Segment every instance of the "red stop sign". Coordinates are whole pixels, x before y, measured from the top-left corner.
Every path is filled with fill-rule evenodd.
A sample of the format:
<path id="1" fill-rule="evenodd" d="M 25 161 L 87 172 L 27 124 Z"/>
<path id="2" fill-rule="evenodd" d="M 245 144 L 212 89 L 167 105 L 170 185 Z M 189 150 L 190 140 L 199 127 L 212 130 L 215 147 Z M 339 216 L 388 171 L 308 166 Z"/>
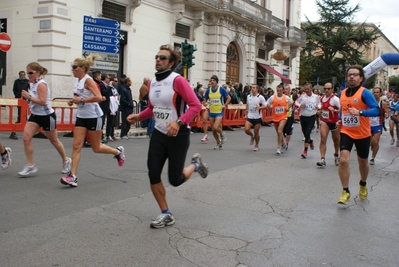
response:
<path id="1" fill-rule="evenodd" d="M 7 33 L 3 32 L 1 33 L 0 34 L 0 50 L 4 52 L 6 52 L 10 50 L 11 46 L 11 40 L 10 36 Z"/>

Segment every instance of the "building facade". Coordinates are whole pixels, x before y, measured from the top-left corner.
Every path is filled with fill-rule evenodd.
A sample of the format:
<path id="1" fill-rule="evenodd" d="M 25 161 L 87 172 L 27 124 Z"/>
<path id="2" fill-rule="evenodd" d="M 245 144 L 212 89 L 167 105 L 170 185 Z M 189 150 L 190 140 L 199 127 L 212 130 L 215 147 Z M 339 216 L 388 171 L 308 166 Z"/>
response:
<path id="1" fill-rule="evenodd" d="M 20 70 L 24 70 L 28 62 L 37 61 L 49 70 L 46 78 L 52 90 L 52 98 L 71 97 L 73 80 L 71 73 L 71 65 L 75 58 L 83 56 L 86 51 L 82 47 L 84 32 L 83 28 L 85 15 L 95 18 L 107 18 L 120 21 L 121 36 L 119 53 L 114 58 L 117 62 L 107 62 L 95 67 L 116 75 L 125 74 L 133 80 L 132 91 L 135 98 L 144 77 L 153 77 L 155 70 L 154 56 L 162 44 L 171 44 L 180 50 L 180 44 L 186 40 L 196 46 L 194 66 L 188 70 L 188 78 L 191 84 L 199 82 L 206 85 L 209 78 L 214 74 L 218 75 L 221 85 L 227 81 L 240 82 L 244 85 L 254 83 L 274 88 L 281 82 L 297 85 L 299 76 L 299 51 L 305 45 L 306 35 L 300 28 L 301 0 L 118 0 L 45 0 L 16 0 L 12 1 L 0 0 L 0 19 L 6 23 L 6 31 L 12 40 L 12 48 L 7 52 L 1 52 L 6 73 L 2 89 L 2 97 L 12 97 L 12 85 Z"/>

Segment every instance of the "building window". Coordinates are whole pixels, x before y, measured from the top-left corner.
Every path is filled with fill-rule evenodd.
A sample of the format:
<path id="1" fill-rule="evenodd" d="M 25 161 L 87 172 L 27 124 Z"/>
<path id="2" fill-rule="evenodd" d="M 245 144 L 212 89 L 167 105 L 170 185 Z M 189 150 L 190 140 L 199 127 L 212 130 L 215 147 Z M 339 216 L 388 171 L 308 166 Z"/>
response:
<path id="1" fill-rule="evenodd" d="M 123 22 L 126 22 L 126 6 L 121 5 L 113 3 L 114 2 L 104 1 L 103 0 L 102 11 L 102 17 Z"/>
<path id="2" fill-rule="evenodd" d="M 176 23 L 175 28 L 175 30 L 176 36 L 181 37 L 186 39 L 190 39 L 190 26 L 184 25 L 185 24 Z"/>
<path id="3" fill-rule="evenodd" d="M 262 49 L 258 49 L 258 58 L 266 59 L 264 58 L 266 58 L 266 50 Z"/>

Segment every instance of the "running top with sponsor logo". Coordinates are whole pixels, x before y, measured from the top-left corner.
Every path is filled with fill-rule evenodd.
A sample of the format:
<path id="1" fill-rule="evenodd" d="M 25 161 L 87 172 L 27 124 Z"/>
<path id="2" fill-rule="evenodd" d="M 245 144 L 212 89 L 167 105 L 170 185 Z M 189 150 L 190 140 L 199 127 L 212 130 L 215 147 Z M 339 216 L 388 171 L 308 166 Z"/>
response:
<path id="1" fill-rule="evenodd" d="M 248 111 L 247 118 L 250 119 L 259 119 L 262 117 L 261 110 L 258 109 L 258 110 L 255 108 L 262 106 L 266 106 L 266 104 L 267 104 L 265 99 L 262 95 L 258 94 L 255 96 L 254 96 L 251 94 L 250 93 L 247 97 L 247 105 Z"/>
<path id="2" fill-rule="evenodd" d="M 366 138 L 371 136 L 370 125 L 370 118 L 368 117 L 378 116 L 380 111 L 377 103 L 374 96 L 372 95 L 370 91 L 360 85 L 359 87 L 353 88 L 346 88 L 340 93 L 341 115 L 342 126 L 341 129 L 341 133 L 343 133 L 354 139 L 361 139 Z M 355 108 L 363 113 L 361 115 L 351 115 L 349 112 L 349 108 Z"/>
<path id="3" fill-rule="evenodd" d="M 382 126 L 384 122 L 385 118 L 385 110 L 383 104 L 383 100 L 380 100 L 378 104 L 380 111 L 380 112 L 379 116 L 370 117 L 370 126 L 373 127 L 378 126 Z"/>
<path id="4" fill-rule="evenodd" d="M 44 83 L 47 88 L 45 105 L 41 105 L 36 103 L 34 103 L 31 101 L 29 102 L 29 106 L 32 114 L 37 115 L 43 116 L 48 115 L 54 113 L 54 109 L 51 106 L 51 94 L 50 89 L 45 81 L 41 78 L 32 83 L 30 83 L 30 87 L 29 92 L 32 97 L 37 98 L 39 97 L 37 91 L 40 84 Z"/>
<path id="5" fill-rule="evenodd" d="M 272 106 L 272 114 L 273 120 L 274 122 L 278 122 L 287 118 L 288 105 L 292 104 L 290 97 L 286 95 L 281 95 L 283 96 L 279 97 L 275 94 L 267 100 L 267 104 Z"/>
<path id="6" fill-rule="evenodd" d="M 215 89 L 209 88 L 207 89 L 204 95 L 204 98 L 210 100 L 209 111 L 211 113 L 218 114 L 223 112 L 223 106 L 228 95 L 228 93 L 224 87 L 218 86 L 218 88 L 214 90 Z"/>
<path id="7" fill-rule="evenodd" d="M 86 119 L 91 118 L 100 118 L 103 114 L 102 110 L 97 102 L 90 102 L 86 103 L 81 103 L 77 104 L 77 117 Z M 84 87 L 87 79 L 93 79 L 87 74 L 80 80 L 76 77 L 75 82 L 73 90 L 74 95 L 81 96 L 79 97 L 86 98 L 93 97 L 94 95 L 90 90 Z"/>
<path id="8" fill-rule="evenodd" d="M 310 117 L 316 114 L 318 109 L 320 109 L 321 105 L 320 100 L 320 96 L 313 93 L 309 96 L 305 93 L 304 93 L 295 101 L 295 105 L 300 108 L 300 115 L 306 117 Z M 302 103 L 305 103 L 305 107 L 300 107 Z"/>
<path id="9" fill-rule="evenodd" d="M 142 121 L 154 116 L 155 122 L 155 128 L 162 133 L 167 134 L 168 128 L 168 123 L 180 119 L 184 125 L 187 125 L 201 112 L 202 106 L 194 92 L 185 78 L 174 72 L 170 72 L 170 74 L 165 78 L 161 80 L 157 80 L 157 77 L 151 80 L 148 96 L 148 107 L 140 113 L 140 120 Z M 186 127 L 181 127 L 178 134 L 190 134 Z"/>
<path id="10" fill-rule="evenodd" d="M 389 102 L 390 114 L 390 119 L 393 120 L 394 120 L 393 115 L 395 115 L 395 112 L 398 111 L 399 111 L 399 101 L 395 102 L 393 100 Z"/>
<path id="11" fill-rule="evenodd" d="M 328 123 L 336 123 L 338 120 L 338 116 L 340 108 L 340 101 L 338 97 L 333 94 L 331 94 L 328 98 L 324 95 L 321 99 L 321 113 L 320 113 L 322 121 Z M 328 107 L 333 107 L 335 111 L 331 111 Z"/>

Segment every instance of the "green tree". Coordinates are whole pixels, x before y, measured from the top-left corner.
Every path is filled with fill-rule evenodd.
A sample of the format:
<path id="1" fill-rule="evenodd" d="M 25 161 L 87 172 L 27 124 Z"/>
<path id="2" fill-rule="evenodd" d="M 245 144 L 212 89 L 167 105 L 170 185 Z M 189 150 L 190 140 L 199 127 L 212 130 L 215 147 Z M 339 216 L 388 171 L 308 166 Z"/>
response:
<path id="1" fill-rule="evenodd" d="M 306 32 L 307 36 L 306 47 L 301 51 L 300 79 L 300 83 L 308 82 L 324 84 L 326 82 L 331 82 L 334 76 L 338 82 L 344 81 L 345 77 L 345 69 L 348 65 L 359 64 L 365 66 L 362 60 L 363 51 L 370 48 L 370 46 L 379 36 L 380 30 L 375 27 L 366 27 L 371 24 L 354 22 L 354 14 L 360 10 L 359 4 L 353 7 L 349 6 L 349 0 L 315 0 L 320 18 L 318 22 L 312 22 L 306 17 L 307 21 L 302 24 L 302 29 Z"/>

